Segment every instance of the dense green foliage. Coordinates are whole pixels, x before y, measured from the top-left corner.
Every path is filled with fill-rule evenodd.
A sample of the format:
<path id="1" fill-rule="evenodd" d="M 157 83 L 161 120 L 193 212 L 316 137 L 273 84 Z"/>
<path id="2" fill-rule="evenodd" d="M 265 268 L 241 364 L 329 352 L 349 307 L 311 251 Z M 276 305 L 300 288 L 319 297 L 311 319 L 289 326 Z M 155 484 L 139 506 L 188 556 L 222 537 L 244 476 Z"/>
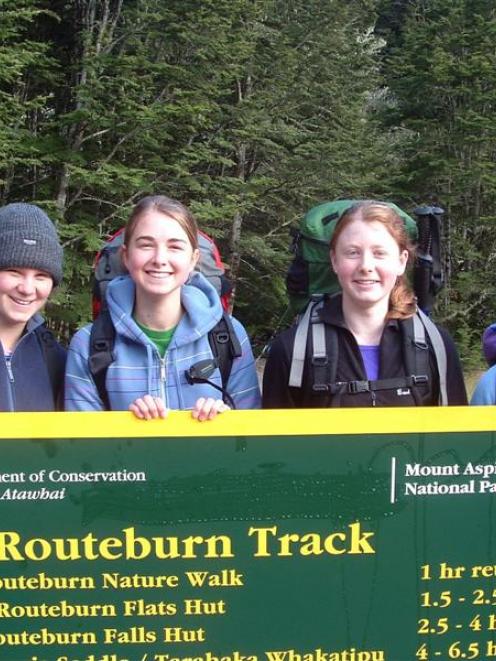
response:
<path id="1" fill-rule="evenodd" d="M 494 125 L 496 11 L 491 0 L 211 0 L 73 0 L 0 0 L 0 201 L 36 201 L 56 219 L 65 245 L 66 277 L 49 310 L 51 324 L 65 336 L 90 317 L 91 262 L 103 236 L 122 224 L 134 202 L 145 194 L 161 192 L 180 199 L 192 207 L 202 227 L 216 237 L 236 285 L 235 312 L 260 342 L 270 334 L 285 308 L 284 274 L 289 260 L 289 228 L 310 206 L 335 197 L 386 197 L 410 209 L 417 203 L 436 200 L 449 211 L 445 231 L 447 285 L 439 301 L 438 314 L 455 332 L 467 359 L 476 356 L 481 328 L 496 317 L 496 300 L 486 268 L 496 260 L 494 151 L 496 134 Z"/>
<path id="2" fill-rule="evenodd" d="M 396 149 L 400 165 L 391 182 L 396 195 L 404 199 L 433 200 L 448 210 L 443 239 L 447 284 L 439 298 L 437 313 L 450 327 L 466 360 L 479 360 L 480 329 L 496 319 L 496 299 L 491 269 L 496 258 L 496 167 L 495 163 L 496 143 L 495 113 L 496 109 L 496 6 L 487 0 L 430 0 L 414 3 L 389 2 L 401 18 L 389 40 L 390 45 L 383 63 L 383 71 L 388 90 L 388 103 L 384 115 L 386 125 L 397 134 Z"/>

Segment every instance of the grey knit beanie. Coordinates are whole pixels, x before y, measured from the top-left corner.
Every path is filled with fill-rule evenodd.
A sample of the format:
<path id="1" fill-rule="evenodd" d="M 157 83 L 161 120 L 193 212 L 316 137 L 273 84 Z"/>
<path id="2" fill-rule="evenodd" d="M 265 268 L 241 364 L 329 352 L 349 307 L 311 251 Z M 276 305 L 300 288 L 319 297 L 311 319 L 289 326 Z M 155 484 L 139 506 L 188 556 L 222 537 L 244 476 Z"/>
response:
<path id="1" fill-rule="evenodd" d="M 62 267 L 63 251 L 58 238 L 55 226 L 43 210 L 34 205 L 25 203 L 13 203 L 0 208 L 0 270 L 13 267 L 39 269 L 51 275 L 56 286 L 62 278 Z"/>

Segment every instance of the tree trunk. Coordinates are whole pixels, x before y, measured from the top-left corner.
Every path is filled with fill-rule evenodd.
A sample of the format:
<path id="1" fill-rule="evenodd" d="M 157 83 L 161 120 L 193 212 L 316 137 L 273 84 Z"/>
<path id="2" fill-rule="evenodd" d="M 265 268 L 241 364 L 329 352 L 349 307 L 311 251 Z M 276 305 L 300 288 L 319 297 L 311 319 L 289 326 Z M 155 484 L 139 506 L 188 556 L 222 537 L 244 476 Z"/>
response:
<path id="1" fill-rule="evenodd" d="M 79 11 L 79 23 L 84 27 L 80 38 L 81 42 L 80 63 L 80 69 L 76 76 L 76 84 L 74 85 L 73 104 L 75 110 L 83 110 L 84 104 L 81 94 L 82 90 L 91 84 L 91 71 L 89 64 L 93 59 L 103 53 L 112 51 L 114 34 L 122 9 L 122 0 L 116 0 L 114 7 L 112 9 L 110 0 L 105 0 L 99 3 L 94 0 L 82 0 L 77 3 Z M 59 214 L 63 218 L 67 208 L 70 177 L 70 168 L 68 162 L 62 164 L 59 177 L 56 204 Z M 71 151 L 78 152 L 81 148 L 85 134 L 85 127 L 83 122 L 79 122 L 70 127 L 67 133 L 67 145 Z"/>

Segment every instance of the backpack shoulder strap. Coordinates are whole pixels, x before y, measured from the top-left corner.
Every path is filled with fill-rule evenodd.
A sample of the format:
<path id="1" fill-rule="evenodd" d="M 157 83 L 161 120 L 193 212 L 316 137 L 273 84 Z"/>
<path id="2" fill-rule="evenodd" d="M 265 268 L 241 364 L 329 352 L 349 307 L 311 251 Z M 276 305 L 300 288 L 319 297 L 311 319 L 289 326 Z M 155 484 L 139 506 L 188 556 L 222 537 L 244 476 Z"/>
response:
<path id="1" fill-rule="evenodd" d="M 104 307 L 92 325 L 90 336 L 90 348 L 88 361 L 89 369 L 100 397 L 104 405 L 106 410 L 110 410 L 110 403 L 106 386 L 106 377 L 109 366 L 114 360 L 113 350 L 115 341 L 115 329 L 108 309 Z"/>
<path id="2" fill-rule="evenodd" d="M 302 384 L 304 366 L 306 355 L 308 333 L 312 311 L 317 303 L 311 301 L 307 306 L 304 313 L 299 320 L 297 326 L 294 340 L 289 379 L 288 386 L 300 388 Z"/>
<path id="3" fill-rule="evenodd" d="M 222 388 L 226 390 L 231 371 L 234 358 L 240 357 L 242 353 L 241 345 L 233 327 L 230 316 L 224 311 L 221 318 L 214 328 L 209 331 L 208 337 L 213 356 L 217 359 L 222 381 Z"/>
<path id="4" fill-rule="evenodd" d="M 301 388 L 307 351 L 308 332 L 311 325 L 312 331 L 312 341 L 313 351 L 311 361 L 313 373 L 313 383 L 312 387 L 314 391 L 328 390 L 328 383 L 334 381 L 337 364 L 337 354 L 338 350 L 336 333 L 331 327 L 326 333 L 326 328 L 320 317 L 320 312 L 324 304 L 324 297 L 320 296 L 310 302 L 298 323 L 293 344 L 293 349 L 288 386 Z"/>
<path id="5" fill-rule="evenodd" d="M 447 385 L 447 358 L 445 345 L 441 335 L 437 327 L 432 321 L 422 310 L 418 309 L 414 319 L 418 319 L 425 329 L 433 348 L 436 361 L 439 378 L 439 404 L 443 406 L 448 406 Z"/>
<path id="6" fill-rule="evenodd" d="M 37 327 L 34 331 L 39 341 L 47 368 L 52 389 L 55 409 L 59 411 L 63 410 L 64 375 L 65 371 L 66 355 L 65 351 L 58 344 L 52 332 L 43 324 Z"/>
<path id="7" fill-rule="evenodd" d="M 331 325 L 325 326 L 320 317 L 320 305 L 319 309 L 313 317 L 311 321 L 312 325 L 312 340 L 313 352 L 311 360 L 311 364 L 313 373 L 313 379 L 312 390 L 315 392 L 330 392 L 330 385 L 336 380 L 338 356 L 338 338 L 336 329 Z"/>
<path id="8" fill-rule="evenodd" d="M 417 314 L 400 321 L 403 337 L 403 355 L 405 366 L 406 375 L 429 376 L 430 372 L 429 357 L 429 347 L 426 341 L 425 329 Z M 417 405 L 421 405 L 419 401 Z"/>
<path id="9" fill-rule="evenodd" d="M 312 325 L 312 333 L 314 345 L 314 355 L 317 346 L 318 358 L 321 359 L 325 354 L 325 335 L 323 326 L 320 322 L 318 313 L 323 304 L 323 297 L 319 296 L 311 299 L 304 312 L 298 319 L 293 345 L 288 385 L 291 387 L 301 388 L 307 350 L 308 334 L 311 323 Z M 313 326 L 319 326 L 316 330 Z"/>
<path id="10" fill-rule="evenodd" d="M 320 318 L 319 310 L 322 306 L 322 301 L 315 301 L 308 306 L 298 323 L 294 342 L 289 385 L 301 388 L 309 328 L 311 324 L 313 351 L 311 362 L 313 373 L 313 391 L 329 391 L 331 395 L 347 393 L 351 394 L 361 392 L 396 389 L 404 387 L 412 387 L 427 381 L 429 373 L 429 356 L 426 333 L 433 347 L 439 375 L 440 389 L 440 405 L 447 405 L 446 377 L 447 367 L 446 352 L 442 338 L 435 324 L 420 310 L 414 317 L 403 321 L 405 348 L 406 377 L 382 379 L 374 381 L 356 381 L 335 383 L 338 354 L 337 334 L 333 328 L 326 329 Z"/>

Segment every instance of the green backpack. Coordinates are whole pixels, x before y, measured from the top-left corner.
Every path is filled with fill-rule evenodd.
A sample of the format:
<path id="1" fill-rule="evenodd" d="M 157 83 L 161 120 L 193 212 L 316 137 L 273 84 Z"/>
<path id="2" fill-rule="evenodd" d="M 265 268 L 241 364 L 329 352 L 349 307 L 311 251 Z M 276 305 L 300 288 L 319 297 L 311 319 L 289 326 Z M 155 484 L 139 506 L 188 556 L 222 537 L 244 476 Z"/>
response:
<path id="1" fill-rule="evenodd" d="M 345 211 L 361 200 L 338 200 L 319 204 L 307 212 L 301 221 L 298 229 L 294 233 L 292 249 L 295 256 L 288 270 L 286 281 L 289 300 L 289 313 L 292 317 L 302 312 L 314 295 L 333 294 L 340 290 L 339 284 L 335 275 L 330 266 L 329 245 L 336 224 Z M 417 240 L 417 224 L 412 218 L 393 203 L 385 203 L 396 211 L 404 221 L 406 229 L 412 240 Z"/>

